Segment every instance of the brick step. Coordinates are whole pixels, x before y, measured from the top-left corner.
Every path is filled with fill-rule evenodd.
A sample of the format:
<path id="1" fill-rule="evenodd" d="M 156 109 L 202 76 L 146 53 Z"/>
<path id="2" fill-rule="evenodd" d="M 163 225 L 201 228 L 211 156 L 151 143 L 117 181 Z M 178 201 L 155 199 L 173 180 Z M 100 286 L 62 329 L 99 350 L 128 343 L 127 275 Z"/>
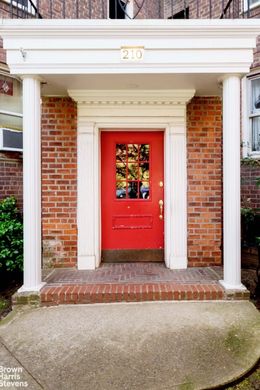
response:
<path id="1" fill-rule="evenodd" d="M 226 298 L 225 291 L 218 283 L 204 284 L 194 284 L 164 283 L 124 283 L 113 284 L 109 283 L 103 283 L 101 284 L 69 284 L 57 286 L 48 285 L 43 288 L 40 295 L 41 301 L 41 305 L 46 306 L 65 304 L 83 304 L 121 302 L 161 301 L 172 300 L 178 301 L 183 300 L 221 300 Z M 237 299 L 246 299 L 241 296 Z"/>

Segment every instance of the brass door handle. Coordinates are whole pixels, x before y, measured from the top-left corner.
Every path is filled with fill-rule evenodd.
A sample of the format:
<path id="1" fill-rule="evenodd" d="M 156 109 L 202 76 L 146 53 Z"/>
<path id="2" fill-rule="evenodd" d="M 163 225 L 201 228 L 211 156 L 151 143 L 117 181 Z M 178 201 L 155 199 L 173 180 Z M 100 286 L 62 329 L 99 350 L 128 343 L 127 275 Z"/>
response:
<path id="1" fill-rule="evenodd" d="M 162 221 L 163 217 L 163 204 L 164 204 L 163 200 L 159 200 L 159 205 L 160 213 L 159 217 Z"/>

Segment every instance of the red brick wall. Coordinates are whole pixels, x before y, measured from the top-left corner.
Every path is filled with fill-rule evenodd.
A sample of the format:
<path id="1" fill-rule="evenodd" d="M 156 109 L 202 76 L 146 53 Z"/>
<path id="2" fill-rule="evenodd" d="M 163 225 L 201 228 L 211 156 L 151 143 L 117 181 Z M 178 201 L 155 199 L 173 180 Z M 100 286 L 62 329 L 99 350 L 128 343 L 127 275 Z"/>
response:
<path id="1" fill-rule="evenodd" d="M 257 178 L 260 178 L 260 162 L 258 159 L 253 166 L 249 165 L 243 165 L 242 163 L 241 170 L 241 197 L 242 201 L 248 201 L 245 203 L 249 203 L 253 208 L 260 208 L 260 188 L 256 186 L 256 182 Z M 246 200 L 250 199 L 250 201 Z"/>
<path id="2" fill-rule="evenodd" d="M 77 193 L 76 182 L 77 178 L 76 121 L 76 105 L 68 98 L 43 98 L 43 109 L 42 125 L 42 198 L 43 236 L 44 261 L 45 266 L 76 266 L 77 246 L 76 213 L 77 205 Z M 221 155 L 221 101 L 218 97 L 194 98 L 188 107 L 188 244 L 189 266 L 204 266 L 221 263 L 221 234 L 222 224 L 221 220 L 222 206 Z"/>
<path id="3" fill-rule="evenodd" d="M 22 153 L 8 152 L 0 152 L 0 199 L 2 199 L 9 196 L 13 196 L 17 199 L 19 208 L 22 209 L 23 197 L 22 171 Z"/>
<path id="4" fill-rule="evenodd" d="M 257 38 L 257 44 L 255 49 L 254 50 L 254 59 L 253 63 L 251 67 L 251 71 L 252 70 L 255 68 L 260 66 L 260 34 Z"/>
<path id="5" fill-rule="evenodd" d="M 218 19 L 222 12 L 222 1 L 220 0 L 206 0 L 186 0 L 186 5 L 189 9 L 189 18 L 192 19 L 206 19 L 210 18 L 210 11 L 211 13 L 211 18 Z M 164 0 L 164 16 L 166 19 L 184 9 L 184 0 Z M 211 5 L 211 11 L 210 8 L 210 3 Z"/>
<path id="6" fill-rule="evenodd" d="M 162 0 L 149 0 L 149 2 L 146 1 L 137 18 L 142 19 L 157 19 L 164 18 L 164 1 Z M 139 3 L 140 5 L 142 1 L 139 0 Z"/>
<path id="7" fill-rule="evenodd" d="M 183 0 L 165 0 L 164 3 L 164 18 L 166 19 L 170 18 L 174 15 L 178 13 L 183 10 L 184 6 L 184 4 Z"/>
<path id="8" fill-rule="evenodd" d="M 217 97 L 194 97 L 187 108 L 187 124 L 188 130 L 187 134 L 188 172 L 188 252 L 189 266 L 199 266 L 216 265 L 221 263 L 222 256 L 221 252 L 222 236 L 222 151 L 221 147 L 222 141 L 222 114 L 221 99 Z"/>
<path id="9" fill-rule="evenodd" d="M 42 16 L 44 18 L 51 18 L 90 19 L 106 19 L 108 14 L 108 0 L 78 0 L 78 3 L 74 0 L 38 0 L 38 11 Z M 150 0 L 145 2 L 138 18 L 154 19 L 163 18 L 164 16 L 164 0 Z M 2 0 L 0 0 L 0 17 L 10 17 L 8 4 Z M 13 7 L 13 12 L 15 16 L 20 11 Z M 31 13 L 30 17 L 34 17 Z M 141 0 L 138 1 L 141 3 Z"/>
<path id="10" fill-rule="evenodd" d="M 107 0 L 79 0 L 77 9 L 77 2 L 74 0 L 52 0 L 52 2 L 49 0 L 38 0 L 38 9 L 41 14 L 44 18 L 71 18 L 94 19 L 103 19 L 107 18 L 108 12 L 107 8 L 108 2 Z M 141 18 L 150 18 L 155 19 L 163 17 L 163 0 L 150 0 L 146 1 L 139 16 Z"/>
<path id="11" fill-rule="evenodd" d="M 43 259 L 45 268 L 53 265 L 56 267 L 71 267 L 76 265 L 77 251 L 77 227 L 76 220 L 77 198 L 77 134 L 76 129 L 77 113 L 75 103 L 69 98 L 56 98 L 43 98 L 42 109 L 42 226 L 43 248 Z"/>
<path id="12" fill-rule="evenodd" d="M 82 0 L 78 0 L 78 8 L 76 0 L 51 0 L 38 0 L 38 10 L 43 18 L 72 18 L 79 19 L 77 18 L 86 19 L 98 19 L 103 17 L 103 12 L 106 16 L 106 10 L 101 7 L 105 6 L 105 1 L 103 5 L 101 0 L 88 1 Z"/>

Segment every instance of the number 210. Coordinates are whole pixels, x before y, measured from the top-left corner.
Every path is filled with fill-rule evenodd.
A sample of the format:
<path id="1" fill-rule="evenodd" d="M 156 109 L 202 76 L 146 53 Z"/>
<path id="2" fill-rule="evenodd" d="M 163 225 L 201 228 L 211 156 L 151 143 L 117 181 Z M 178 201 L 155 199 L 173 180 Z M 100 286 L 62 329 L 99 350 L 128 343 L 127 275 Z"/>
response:
<path id="1" fill-rule="evenodd" d="M 130 49 L 122 49 L 122 60 L 135 61 L 142 60 L 143 58 L 143 50 L 139 48 L 134 48 Z"/>

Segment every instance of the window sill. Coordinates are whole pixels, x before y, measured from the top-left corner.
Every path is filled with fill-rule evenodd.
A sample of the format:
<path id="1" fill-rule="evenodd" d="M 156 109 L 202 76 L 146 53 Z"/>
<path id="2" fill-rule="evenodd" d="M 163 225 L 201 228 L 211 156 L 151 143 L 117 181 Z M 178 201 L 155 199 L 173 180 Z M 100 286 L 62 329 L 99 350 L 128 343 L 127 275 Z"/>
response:
<path id="1" fill-rule="evenodd" d="M 256 154 L 254 155 L 248 155 L 248 157 L 241 158 L 241 162 L 242 164 L 247 165 L 247 164 L 251 165 L 251 162 L 254 166 L 254 162 L 258 165 L 260 162 L 260 154 Z"/>
<path id="2" fill-rule="evenodd" d="M 260 159 L 260 152 L 257 152 L 249 154 L 248 158 L 255 159 Z"/>

